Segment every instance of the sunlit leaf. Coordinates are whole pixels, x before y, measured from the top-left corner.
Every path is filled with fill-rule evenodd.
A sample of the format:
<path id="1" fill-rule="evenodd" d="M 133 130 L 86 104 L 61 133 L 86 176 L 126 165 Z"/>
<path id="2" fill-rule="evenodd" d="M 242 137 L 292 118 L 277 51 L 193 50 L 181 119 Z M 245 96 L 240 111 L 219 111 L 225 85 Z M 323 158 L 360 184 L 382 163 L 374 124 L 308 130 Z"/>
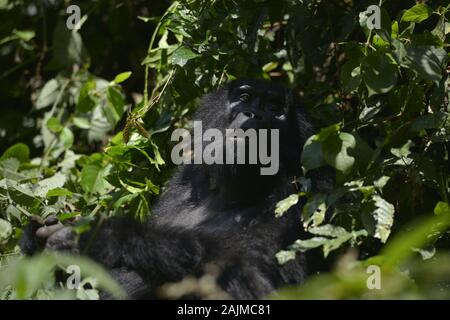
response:
<path id="1" fill-rule="evenodd" d="M 30 153 L 28 146 L 22 143 L 17 143 L 6 150 L 0 158 L 0 161 L 3 160 L 10 158 L 15 158 L 21 162 L 22 163 L 28 162 Z"/>
<path id="2" fill-rule="evenodd" d="M 405 11 L 405 12 L 402 17 L 402 21 L 414 22 L 419 23 L 429 18 L 431 15 L 433 11 L 429 6 L 423 3 L 420 3 Z"/>
<path id="3" fill-rule="evenodd" d="M 53 104 L 56 100 L 58 95 L 59 89 L 59 84 L 57 80 L 55 79 L 50 79 L 44 86 L 41 90 L 36 102 L 36 109 L 42 109 L 47 107 Z"/>
<path id="4" fill-rule="evenodd" d="M 190 49 L 186 47 L 181 47 L 175 51 L 172 56 L 172 64 L 177 65 L 181 66 L 179 67 L 184 67 L 188 61 L 197 58 L 199 55 L 195 53 Z"/>
<path id="5" fill-rule="evenodd" d="M 117 75 L 114 80 L 115 83 L 118 84 L 125 81 L 126 80 L 132 75 L 132 72 L 130 71 L 126 72 L 124 72 Z"/>
<path id="6" fill-rule="evenodd" d="M 277 218 L 280 217 L 293 206 L 297 204 L 299 199 L 299 197 L 297 194 L 293 194 L 283 200 L 278 202 L 276 205 L 275 211 L 275 215 Z"/>
<path id="7" fill-rule="evenodd" d="M 12 234 L 13 230 L 12 226 L 9 222 L 5 220 L 0 218 L 0 245 L 5 244 L 7 243 Z"/>
<path id="8" fill-rule="evenodd" d="M 105 179 L 105 178 L 109 172 L 110 167 L 103 167 L 97 164 L 91 164 L 84 166 L 81 172 L 81 185 L 85 192 L 92 193 L 99 193 L 101 194 L 105 192 L 109 186 L 109 183 Z"/>
<path id="9" fill-rule="evenodd" d="M 49 130 L 54 133 L 56 133 L 60 132 L 63 128 L 63 127 L 58 119 L 54 117 L 52 117 L 47 121 L 46 125 Z"/>

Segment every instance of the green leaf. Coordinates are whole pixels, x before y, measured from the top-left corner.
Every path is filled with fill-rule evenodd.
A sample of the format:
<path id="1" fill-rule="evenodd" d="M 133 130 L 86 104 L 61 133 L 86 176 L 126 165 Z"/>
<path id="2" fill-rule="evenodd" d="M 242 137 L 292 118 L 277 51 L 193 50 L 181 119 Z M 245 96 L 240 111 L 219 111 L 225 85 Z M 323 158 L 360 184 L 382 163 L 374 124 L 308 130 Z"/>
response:
<path id="1" fill-rule="evenodd" d="M 343 228 L 338 226 L 327 224 L 329 225 L 326 225 L 315 227 L 308 229 L 309 232 L 316 235 L 331 237 L 346 237 L 349 233 Z"/>
<path id="2" fill-rule="evenodd" d="M 77 104 L 77 109 L 81 112 L 88 112 L 92 110 L 95 107 L 96 103 L 95 99 L 90 95 L 90 91 L 95 89 L 96 87 L 96 82 L 94 81 L 89 81 L 83 85 L 80 91 Z"/>
<path id="3" fill-rule="evenodd" d="M 391 229 L 394 222 L 394 214 L 395 210 L 394 206 L 382 198 L 378 195 L 373 195 L 371 202 L 373 206 L 373 210 L 370 214 L 372 219 L 364 221 L 366 229 L 376 238 L 380 239 L 384 243 L 386 242 L 391 232 Z"/>
<path id="4" fill-rule="evenodd" d="M 337 135 L 333 135 L 329 137 L 323 142 L 322 147 L 323 156 L 327 164 L 335 168 L 345 174 L 349 173 L 355 163 L 355 157 L 349 153 L 351 149 L 355 149 L 356 145 L 356 141 L 355 137 L 351 134 L 342 132 Z"/>
<path id="5" fill-rule="evenodd" d="M 35 195 L 42 197 L 45 197 L 49 191 L 56 188 L 60 188 L 64 186 L 66 180 L 66 176 L 58 172 L 53 176 L 49 178 L 44 179 L 38 182 L 37 186 L 35 188 L 35 192 L 34 190 Z"/>
<path id="6" fill-rule="evenodd" d="M 58 220 L 62 222 L 66 220 L 71 219 L 75 217 L 80 215 L 80 212 L 74 211 L 75 212 L 66 213 L 62 213 L 59 215 L 58 216 Z"/>
<path id="7" fill-rule="evenodd" d="M 437 48 L 433 46 L 421 46 L 419 47 L 412 47 L 406 48 L 406 54 L 403 58 L 402 65 L 412 70 L 417 73 L 421 77 L 426 80 L 431 81 L 438 85 L 442 77 L 442 73 L 443 67 L 448 58 L 447 57 L 447 52 L 441 48 Z"/>
<path id="8" fill-rule="evenodd" d="M 313 234 L 319 236 L 304 240 L 297 240 L 290 246 L 288 251 L 282 251 L 277 254 L 278 261 L 284 263 L 295 258 L 294 252 L 303 252 L 322 246 L 325 258 L 332 251 L 337 249 L 343 245 L 346 242 L 352 239 L 356 240 L 358 237 L 367 236 L 367 232 L 365 230 L 361 230 L 353 232 L 347 232 L 344 228 L 330 224 L 311 228 L 308 231 Z"/>
<path id="9" fill-rule="evenodd" d="M 8 148 L 3 154 L 0 159 L 0 161 L 10 158 L 15 158 L 21 162 L 19 163 L 25 163 L 29 161 L 30 150 L 29 150 L 28 146 L 22 143 L 18 143 Z"/>
<path id="10" fill-rule="evenodd" d="M 312 226 L 317 227 L 324 221 L 327 208 L 326 201 L 327 197 L 323 194 L 317 193 L 311 196 L 306 203 L 303 208 L 302 215 L 303 227 L 308 228 L 312 223 Z"/>
<path id="11" fill-rule="evenodd" d="M 60 122 L 59 119 L 55 118 L 56 117 L 52 117 L 47 121 L 46 125 L 49 130 L 54 133 L 56 133 L 60 132 L 63 128 L 63 127 Z"/>
<path id="12" fill-rule="evenodd" d="M 69 128 L 65 127 L 61 132 L 59 137 L 65 149 L 70 149 L 73 144 L 74 140 L 74 136 L 72 132 Z"/>
<path id="13" fill-rule="evenodd" d="M 54 197 L 65 196 L 70 197 L 74 194 L 71 191 L 65 188 L 58 187 L 53 189 L 52 189 L 47 192 L 46 197 Z"/>
<path id="14" fill-rule="evenodd" d="M 132 72 L 130 71 L 126 72 L 124 72 L 119 74 L 115 77 L 114 82 L 117 84 L 121 83 L 128 79 L 132 74 Z"/>
<path id="15" fill-rule="evenodd" d="M 444 202 L 438 202 L 435 207 L 434 210 L 434 214 L 438 216 L 441 215 L 447 215 L 449 218 L 450 216 L 450 207 L 448 203 Z"/>
<path id="16" fill-rule="evenodd" d="M 385 258 L 384 264 L 387 266 L 397 266 L 407 260 L 414 253 L 410 248 L 421 248 L 428 244 L 432 243 L 437 239 L 444 234 L 444 232 L 450 228 L 450 214 L 441 214 L 432 216 L 426 219 L 422 218 L 405 227 L 402 232 L 395 236 L 392 241 L 389 241 L 383 249 L 382 254 Z"/>
<path id="17" fill-rule="evenodd" d="M 352 239 L 356 239 L 361 236 L 367 236 L 367 232 L 364 230 L 360 230 L 352 233 L 348 232 L 343 228 L 338 226 L 332 225 L 325 225 L 320 227 L 310 228 L 308 231 L 313 234 L 321 236 L 332 237 L 323 242 L 323 248 L 324 256 L 327 257 L 330 252 L 339 248 L 346 242 Z"/>
<path id="18" fill-rule="evenodd" d="M 134 199 L 139 196 L 139 193 L 131 193 L 133 194 L 128 194 L 120 198 L 115 202 L 113 207 L 117 209 L 118 208 L 122 207 L 124 205 L 129 203 Z"/>
<path id="19" fill-rule="evenodd" d="M 340 123 L 336 123 L 324 128 L 321 128 L 318 134 L 317 135 L 317 140 L 324 142 L 329 136 L 337 134 L 341 128 L 341 124 Z"/>
<path id="20" fill-rule="evenodd" d="M 13 205 L 9 205 L 6 210 L 7 215 L 14 217 L 20 221 L 22 221 L 22 217 L 23 215 L 22 211 L 15 206 Z"/>
<path id="21" fill-rule="evenodd" d="M 364 107 L 361 111 L 359 115 L 359 119 L 364 122 L 370 122 L 370 120 L 378 114 L 384 106 L 383 105 L 383 101 L 380 99 L 376 99 L 379 97 L 375 97 L 375 99 L 370 98 L 363 102 Z"/>
<path id="22" fill-rule="evenodd" d="M 277 260 L 280 265 L 282 265 L 288 262 L 289 261 L 294 260 L 296 257 L 296 252 L 292 250 L 281 250 L 283 251 L 279 251 L 276 255 Z"/>
<path id="23" fill-rule="evenodd" d="M 138 19 L 147 23 L 147 22 L 154 23 L 158 23 L 161 19 L 161 17 L 157 16 L 150 17 L 138 16 L 137 17 Z"/>
<path id="24" fill-rule="evenodd" d="M 129 192 L 132 194 L 139 193 L 143 191 L 143 188 L 141 188 L 135 187 L 129 184 L 127 184 L 120 179 L 119 180 L 120 184 Z"/>
<path id="25" fill-rule="evenodd" d="M 59 84 L 57 80 L 56 79 L 52 79 L 47 82 L 46 83 L 40 92 L 37 99 L 36 104 L 36 109 L 42 109 L 47 107 L 51 105 L 56 101 L 58 94 L 59 88 Z"/>
<path id="26" fill-rule="evenodd" d="M 12 226 L 9 222 L 5 220 L 0 218 L 0 245 L 3 245 L 7 243 L 13 232 L 13 230 Z"/>
<path id="27" fill-rule="evenodd" d="M 343 88 L 346 92 L 351 92 L 355 90 L 359 87 L 360 84 L 362 79 L 361 75 L 361 71 L 360 62 L 358 61 L 351 60 L 346 63 L 342 66 L 341 73 L 341 80 Z"/>
<path id="28" fill-rule="evenodd" d="M 430 246 L 427 248 L 411 248 L 412 251 L 420 254 L 423 260 L 428 260 L 434 257 L 436 253 L 436 249 L 434 246 Z"/>
<path id="29" fill-rule="evenodd" d="M 63 20 L 59 20 L 54 30 L 53 37 L 53 57 L 54 61 L 58 67 L 68 67 L 74 64 L 83 64 L 83 62 L 87 60 L 87 54 L 85 49 L 83 43 L 81 36 L 77 31 L 73 30 L 74 31 L 68 30 Z"/>
<path id="30" fill-rule="evenodd" d="M 23 184 L 25 185 L 10 185 L 8 191 L 9 191 L 9 195 L 13 201 L 19 204 L 27 207 L 31 207 L 36 203 L 37 199 L 34 195 L 29 185 Z"/>
<path id="31" fill-rule="evenodd" d="M 440 112 L 436 112 L 438 113 L 428 114 L 424 115 L 416 118 L 411 127 L 411 131 L 418 132 L 425 129 L 430 129 L 441 128 L 444 126 L 445 122 L 450 120 L 450 115 L 446 113 Z"/>
<path id="32" fill-rule="evenodd" d="M 277 63 L 279 62 L 270 62 L 266 64 L 262 67 L 263 72 L 269 73 L 268 72 L 272 71 L 277 68 L 279 64 Z"/>
<path id="33" fill-rule="evenodd" d="M 405 12 L 402 17 L 402 21 L 412 22 L 419 23 L 429 18 L 433 12 L 433 11 L 428 5 L 422 3 L 418 4 L 417 4 L 411 8 L 406 11 Z"/>
<path id="34" fill-rule="evenodd" d="M 90 123 L 88 119 L 79 117 L 74 117 L 73 122 L 74 125 L 81 129 L 89 129 L 90 127 Z"/>
<path id="35" fill-rule="evenodd" d="M 188 61 L 196 58 L 200 56 L 199 54 L 195 53 L 190 49 L 186 47 L 180 47 L 173 53 L 172 58 L 172 64 L 177 65 L 181 66 L 179 67 L 184 67 Z"/>
<path id="36" fill-rule="evenodd" d="M 296 240 L 288 249 L 290 250 L 283 250 L 277 253 L 276 256 L 278 263 L 282 265 L 291 260 L 294 260 L 296 256 L 296 252 L 305 252 L 311 249 L 317 248 L 325 244 L 330 239 L 323 237 L 314 237 L 309 239 L 303 240 Z"/>
<path id="37" fill-rule="evenodd" d="M 316 248 L 323 245 L 325 243 L 330 239 L 323 237 L 314 237 L 309 239 L 303 240 L 299 240 L 295 241 L 291 248 L 297 251 L 305 252 L 306 251 L 310 249 Z"/>
<path id="38" fill-rule="evenodd" d="M 148 202 L 147 201 L 143 195 L 141 195 L 140 198 L 139 205 L 138 203 L 137 209 L 135 215 L 137 217 L 142 221 L 143 220 L 147 217 L 148 217 L 150 211 L 149 210 Z"/>
<path id="39" fill-rule="evenodd" d="M 324 157 L 323 150 L 323 142 L 327 140 L 332 135 L 336 136 L 341 126 L 339 123 L 337 123 L 321 129 L 319 133 L 310 137 L 305 143 L 302 154 L 302 163 L 306 171 L 307 171 L 321 167 L 327 164 Z"/>
<path id="40" fill-rule="evenodd" d="M 20 165 L 20 163 L 18 159 L 11 157 L 13 158 L 8 158 L 0 161 L 1 162 L 0 167 L 2 169 L 0 174 L 3 175 L 4 178 L 14 180 L 20 180 L 24 177 L 22 175 L 18 173 Z"/>
<path id="41" fill-rule="evenodd" d="M 362 65 L 362 78 L 367 87 L 369 92 L 369 96 L 389 92 L 393 88 L 394 88 L 397 82 L 397 77 L 398 75 L 396 66 L 393 64 L 391 62 L 386 55 L 381 55 L 373 55 L 367 56 Z"/>
<path id="42" fill-rule="evenodd" d="M 21 40 L 27 42 L 34 38 L 35 36 L 35 32 L 32 30 L 14 30 L 13 33 L 15 35 Z"/>
<path id="43" fill-rule="evenodd" d="M 276 205 L 275 211 L 275 215 L 278 219 L 280 217 L 293 206 L 297 204 L 299 199 L 299 195 L 297 194 L 293 194 L 283 200 L 279 201 Z"/>
<path id="44" fill-rule="evenodd" d="M 374 186 L 380 190 L 381 191 L 386 185 L 390 179 L 391 178 L 387 176 L 383 176 L 376 180 L 374 180 Z"/>
<path id="45" fill-rule="evenodd" d="M 59 267 L 66 267 L 70 265 L 74 265 L 80 268 L 82 278 L 92 277 L 96 279 L 99 287 L 112 294 L 115 298 L 122 299 L 125 297 L 124 291 L 120 287 L 103 267 L 89 259 L 81 256 L 72 256 L 62 253 L 51 252 L 51 253 L 34 255 L 33 257 L 27 257 L 13 261 L 5 265 L 0 276 L 0 291 L 4 290 L 8 287 L 12 287 L 14 291 L 13 294 L 16 299 L 27 299 L 31 298 L 41 289 L 46 287 L 50 284 L 55 283 L 54 276 L 54 270 Z"/>
<path id="46" fill-rule="evenodd" d="M 108 166 L 104 168 L 98 164 L 89 164 L 84 166 L 81 172 L 81 185 L 84 191 L 88 193 L 97 193 L 102 194 L 106 192 L 110 185 L 105 178 L 109 174 L 110 167 Z"/>
<path id="47" fill-rule="evenodd" d="M 110 87 L 109 89 L 108 87 L 107 95 L 109 103 L 106 108 L 105 111 L 107 117 L 109 122 L 111 125 L 115 125 L 120 119 L 125 109 L 125 101 L 123 95 L 116 89 L 112 87 Z"/>
<path id="48" fill-rule="evenodd" d="M 316 141 L 317 136 L 311 136 L 306 142 L 303 149 L 301 161 L 302 165 L 304 166 L 306 171 L 312 170 L 326 165 L 326 164 L 323 158 L 322 149 L 322 144 L 320 141 Z"/>
<path id="49" fill-rule="evenodd" d="M 391 148 L 390 152 L 394 155 L 399 158 L 408 158 L 408 157 L 411 153 L 410 149 L 414 146 L 414 143 L 410 140 L 409 139 L 406 143 L 399 148 Z"/>

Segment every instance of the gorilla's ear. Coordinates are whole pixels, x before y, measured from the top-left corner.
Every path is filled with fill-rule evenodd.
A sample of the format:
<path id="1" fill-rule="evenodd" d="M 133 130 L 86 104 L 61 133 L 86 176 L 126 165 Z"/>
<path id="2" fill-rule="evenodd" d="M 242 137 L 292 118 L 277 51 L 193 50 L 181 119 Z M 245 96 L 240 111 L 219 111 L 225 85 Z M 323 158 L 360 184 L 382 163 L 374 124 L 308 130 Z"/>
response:
<path id="1" fill-rule="evenodd" d="M 299 104 L 299 99 L 300 98 L 296 97 L 296 93 L 292 90 L 288 90 L 286 96 L 285 100 L 285 104 L 288 109 L 289 110 L 293 110 L 295 107 L 298 102 Z"/>

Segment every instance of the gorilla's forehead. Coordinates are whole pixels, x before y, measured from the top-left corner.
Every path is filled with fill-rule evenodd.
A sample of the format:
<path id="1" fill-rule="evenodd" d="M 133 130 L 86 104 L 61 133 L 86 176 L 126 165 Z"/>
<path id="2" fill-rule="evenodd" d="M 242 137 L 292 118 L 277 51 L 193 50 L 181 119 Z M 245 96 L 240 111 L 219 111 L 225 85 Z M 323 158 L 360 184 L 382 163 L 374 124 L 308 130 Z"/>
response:
<path id="1" fill-rule="evenodd" d="M 279 84 L 272 81 L 252 79 L 240 79 L 231 82 L 228 84 L 228 88 L 229 94 L 232 94 L 241 91 L 250 91 L 257 94 L 267 96 L 285 96 L 288 90 L 285 86 Z"/>

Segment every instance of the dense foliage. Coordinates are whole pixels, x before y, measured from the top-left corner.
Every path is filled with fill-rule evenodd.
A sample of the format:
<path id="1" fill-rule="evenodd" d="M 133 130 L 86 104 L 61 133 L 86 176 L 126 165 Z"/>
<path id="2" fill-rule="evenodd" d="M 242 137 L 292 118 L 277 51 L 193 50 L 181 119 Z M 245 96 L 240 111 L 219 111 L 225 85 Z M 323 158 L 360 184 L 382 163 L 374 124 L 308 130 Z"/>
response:
<path id="1" fill-rule="evenodd" d="M 52 285 L 53 268 L 75 261 L 82 267 L 85 280 L 118 293 L 112 281 L 91 262 L 58 256 L 43 255 L 30 259 L 22 259 L 16 245 L 22 229 L 32 215 L 44 217 L 54 214 L 64 223 L 72 221 L 77 232 L 85 232 L 93 218 L 131 213 L 141 220 L 151 214 L 151 204 L 170 175 L 170 133 L 173 128 L 185 126 L 201 95 L 229 80 L 242 77 L 271 79 L 285 83 L 298 91 L 318 128 L 318 133 L 309 139 L 304 148 L 302 161 L 304 172 L 327 164 L 336 170 L 336 189 L 330 194 L 312 193 L 308 179 L 298 178 L 299 192 L 277 204 L 276 215 L 281 216 L 291 206 L 305 202 L 301 222 L 311 236 L 297 241 L 276 256 L 280 264 L 292 259 L 298 251 L 321 250 L 328 261 L 338 261 L 331 271 L 311 278 L 304 287 L 282 290 L 276 298 L 449 298 L 449 264 L 450 190 L 450 71 L 449 67 L 450 1 L 388 1 L 252 0 L 180 1 L 146 6 L 143 1 L 92 1 L 79 3 L 84 14 L 79 31 L 69 31 L 65 26 L 67 1 L 34 1 L 4 0 L 0 3 L 0 61 L 2 66 L 0 74 L 2 113 L 0 121 L 1 152 L 0 165 L 0 296 L 6 298 L 67 297 L 96 298 L 96 289 L 62 290 Z M 382 272 L 382 290 L 368 290 L 366 267 L 380 265 Z M 380 29 L 372 29 L 367 8 L 373 4 L 381 6 Z"/>

